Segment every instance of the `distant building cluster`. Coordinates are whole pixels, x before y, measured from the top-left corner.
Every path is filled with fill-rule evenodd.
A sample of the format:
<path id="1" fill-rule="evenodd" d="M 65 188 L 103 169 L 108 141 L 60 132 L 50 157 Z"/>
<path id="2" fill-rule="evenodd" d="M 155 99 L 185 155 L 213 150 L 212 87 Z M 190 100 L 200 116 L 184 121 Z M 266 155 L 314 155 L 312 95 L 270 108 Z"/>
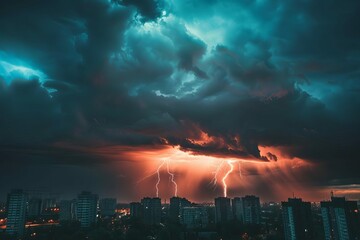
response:
<path id="1" fill-rule="evenodd" d="M 33 225 L 40 225 L 57 224 L 62 221 L 78 221 L 82 228 L 88 228 L 95 224 L 98 217 L 113 217 L 116 213 L 117 202 L 115 198 L 105 198 L 98 201 L 98 195 L 85 191 L 78 194 L 77 198 L 72 200 L 62 200 L 57 202 L 55 198 L 49 198 L 29 197 L 28 193 L 22 190 L 13 190 L 8 195 L 5 209 L 7 213 L 6 218 L 5 232 L 10 236 L 16 238 L 20 238 L 24 233 L 27 222 Z"/>
<path id="2" fill-rule="evenodd" d="M 259 197 L 253 196 L 244 196 L 246 197 L 232 199 L 221 197 L 215 199 L 215 204 L 208 205 L 204 204 L 198 204 L 192 203 L 185 198 L 175 197 L 171 197 L 169 206 L 161 207 L 161 198 L 144 198 L 139 202 L 134 202 L 130 203 L 130 211 L 131 217 L 136 218 L 143 221 L 144 224 L 151 225 L 155 225 L 165 221 L 166 220 L 180 223 L 189 229 L 206 228 L 210 223 L 217 224 L 225 223 L 229 221 L 236 220 L 244 224 L 260 224 L 260 216 L 261 210 Z"/>
<path id="3" fill-rule="evenodd" d="M 115 198 L 107 198 L 99 199 L 98 195 L 93 193 L 84 191 L 78 194 L 75 199 L 58 201 L 54 198 L 29 197 L 28 193 L 22 190 L 13 190 L 8 195 L 6 205 L 0 205 L 0 228 L 15 239 L 19 238 L 24 235 L 26 227 L 33 225 L 59 224 L 69 221 L 76 221 L 82 229 L 89 229 L 102 219 L 109 219 L 113 222 L 117 219 L 124 218 L 138 222 L 148 227 L 157 226 L 165 226 L 169 224 L 175 224 L 188 230 L 190 235 L 197 231 L 199 236 L 213 236 L 218 226 L 223 226 L 230 224 L 239 228 L 249 226 L 255 229 L 261 229 L 262 233 L 270 234 L 281 232 L 281 239 L 290 240 L 310 240 L 314 239 L 337 240 L 360 240 L 360 216 L 358 202 L 347 200 L 343 197 L 331 197 L 330 201 L 323 201 L 317 204 L 303 201 L 299 198 L 290 198 L 280 204 L 276 203 L 260 203 L 260 198 L 252 195 L 232 198 L 222 197 L 215 198 L 213 203 L 194 204 L 185 198 L 177 197 L 172 197 L 168 203 L 158 198 L 145 197 L 138 202 L 132 202 L 120 207 Z M 247 232 L 242 239 L 247 239 Z M 6 213 L 6 218 L 1 217 Z"/>
<path id="4" fill-rule="evenodd" d="M 253 196 L 247 196 L 243 197 L 236 197 L 232 199 L 223 197 L 215 198 L 215 206 L 216 222 L 218 223 L 232 220 L 236 220 L 244 224 L 260 224 L 260 216 L 261 210 L 259 197 Z"/>
<path id="5" fill-rule="evenodd" d="M 236 197 L 232 199 L 224 197 L 215 198 L 214 205 L 191 204 L 187 199 L 176 197 L 171 198 L 168 215 L 168 219 L 178 221 L 189 229 L 199 229 L 206 228 L 210 223 L 220 224 L 233 222 L 244 225 L 260 226 L 263 223 L 262 218 L 262 209 L 259 197 L 255 196 L 246 196 L 242 197 Z M 343 197 L 332 197 L 330 201 L 326 201 L 320 202 L 322 229 L 325 240 L 355 240 L 360 239 L 360 220 L 359 209 L 356 201 L 348 201 Z M 303 202 L 301 198 L 289 198 L 288 201 L 281 203 L 281 215 L 283 227 L 283 235 L 285 240 L 311 240 L 315 238 L 312 206 L 310 202 Z M 140 202 L 134 202 L 130 204 L 130 212 L 131 216 L 143 220 L 145 224 L 159 224 L 163 221 L 161 215 L 165 212 L 161 210 L 160 205 L 161 200 L 158 198 L 145 198 Z"/>

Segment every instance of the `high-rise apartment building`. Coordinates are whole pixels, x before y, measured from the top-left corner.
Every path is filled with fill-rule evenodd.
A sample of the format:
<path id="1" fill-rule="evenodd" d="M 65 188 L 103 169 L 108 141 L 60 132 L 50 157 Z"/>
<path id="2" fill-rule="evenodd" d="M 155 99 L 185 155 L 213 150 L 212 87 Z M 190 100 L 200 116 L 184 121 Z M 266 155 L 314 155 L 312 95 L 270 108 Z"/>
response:
<path id="1" fill-rule="evenodd" d="M 70 221 L 75 219 L 75 200 L 61 200 L 59 204 L 59 220 L 62 221 Z"/>
<path id="2" fill-rule="evenodd" d="M 78 195 L 76 205 L 76 214 L 77 220 L 79 220 L 81 224 L 81 227 L 86 228 L 87 228 L 96 223 L 97 209 L 98 195 L 94 194 L 93 193 L 84 191 Z"/>
<path id="3" fill-rule="evenodd" d="M 27 216 L 30 218 L 36 218 L 40 216 L 41 212 L 42 200 L 39 198 L 31 198 L 28 203 L 28 211 Z"/>
<path id="4" fill-rule="evenodd" d="M 251 196 L 247 196 L 240 198 L 242 199 L 243 215 L 243 222 L 246 224 L 260 224 L 261 217 L 260 198 L 252 195 Z"/>
<path id="5" fill-rule="evenodd" d="M 9 235 L 17 238 L 23 236 L 25 228 L 25 222 L 27 203 L 27 194 L 22 190 L 13 190 L 8 194 L 7 199 L 7 209 L 8 213 L 7 217 L 6 232 Z"/>
<path id="6" fill-rule="evenodd" d="M 360 232 L 359 211 L 356 201 L 348 201 L 343 197 L 332 197 L 331 201 L 327 201 L 321 202 L 321 211 L 323 222 L 324 231 L 326 240 L 360 240 Z"/>
<path id="7" fill-rule="evenodd" d="M 233 218 L 238 221 L 243 222 L 243 208 L 242 199 L 240 197 L 236 197 L 232 199 L 232 210 Z"/>
<path id="8" fill-rule="evenodd" d="M 105 199 L 101 199 L 99 204 L 100 212 L 101 216 L 104 217 L 109 217 L 114 216 L 115 212 L 116 212 L 116 208 L 117 200 L 114 198 L 103 198 Z"/>
<path id="9" fill-rule="evenodd" d="M 284 232 L 285 240 L 299 240 L 297 239 L 305 240 L 309 240 L 313 239 L 313 231 L 311 209 L 311 204 L 308 202 L 304 202 L 299 198 L 289 198 L 287 202 L 282 202 L 282 212 L 284 228 Z"/>
<path id="10" fill-rule="evenodd" d="M 232 219 L 232 211 L 230 203 L 230 199 L 225 197 L 217 197 L 219 198 L 215 198 L 215 219 L 216 223 L 222 223 L 228 221 Z"/>
<path id="11" fill-rule="evenodd" d="M 141 203 L 139 202 L 131 202 L 130 205 L 130 215 L 132 218 L 136 218 L 141 219 L 143 216 L 143 207 Z"/>
<path id="12" fill-rule="evenodd" d="M 141 203 L 143 207 L 143 220 L 145 224 L 150 225 L 156 225 L 160 224 L 161 220 L 161 199 L 159 198 L 152 198 L 146 197 L 141 200 Z"/>
<path id="13" fill-rule="evenodd" d="M 185 198 L 176 197 L 172 197 L 173 198 L 170 198 L 169 216 L 172 220 L 178 221 L 180 220 L 180 216 L 181 210 L 183 207 L 187 207 L 191 206 L 191 202 L 189 201 Z"/>
<path id="14" fill-rule="evenodd" d="M 183 207 L 181 210 L 181 222 L 185 227 L 189 229 L 200 228 L 205 228 L 209 224 L 209 220 L 208 213 L 206 208 L 202 206 L 194 206 L 192 207 Z"/>

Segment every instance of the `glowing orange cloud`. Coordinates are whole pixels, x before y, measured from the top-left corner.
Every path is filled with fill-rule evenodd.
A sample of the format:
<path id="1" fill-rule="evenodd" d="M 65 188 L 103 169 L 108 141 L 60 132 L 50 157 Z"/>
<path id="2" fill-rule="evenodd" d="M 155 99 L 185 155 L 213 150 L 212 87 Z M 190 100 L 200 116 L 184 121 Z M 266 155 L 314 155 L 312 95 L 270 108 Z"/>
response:
<path id="1" fill-rule="evenodd" d="M 279 194 L 280 198 L 284 199 L 289 196 L 294 192 L 299 194 L 303 193 L 304 187 L 301 183 L 297 181 L 298 176 L 296 171 L 313 166 L 309 163 L 300 159 L 288 159 L 279 157 L 278 161 L 272 161 L 268 162 L 236 158 L 224 158 L 200 155 L 194 155 L 188 152 L 181 151 L 179 147 L 164 146 L 163 148 L 155 149 L 145 149 L 137 148 L 122 150 L 119 151 L 119 155 L 135 162 L 141 160 L 142 164 L 142 171 L 146 172 L 136 183 L 145 187 L 147 190 L 152 188 L 156 191 L 156 195 L 165 198 L 171 197 L 174 192 L 194 200 L 205 200 L 203 198 L 210 200 L 212 196 L 220 194 L 217 189 L 222 191 L 222 195 L 227 196 L 231 196 L 249 194 L 257 194 L 261 195 L 261 190 L 258 185 L 268 184 L 267 188 Z M 263 155 L 269 151 L 280 156 L 275 150 L 263 147 L 259 149 Z M 170 176 L 169 182 L 174 186 L 167 184 L 167 181 L 159 181 L 161 174 Z M 207 188 L 205 182 L 217 184 L 219 178 L 222 184 L 213 188 Z M 234 163 L 241 164 L 241 172 L 239 165 L 239 169 L 236 173 Z M 169 163 L 171 163 L 172 171 L 168 171 Z M 175 176 L 177 180 L 176 183 L 173 181 Z"/>
<path id="2" fill-rule="evenodd" d="M 124 146 L 109 146 L 87 149 L 87 152 L 105 159 L 112 160 L 108 163 L 117 168 L 126 179 L 127 185 L 133 186 L 126 195 L 133 199 L 138 199 L 145 196 L 158 196 L 164 199 L 179 195 L 194 201 L 210 201 L 215 197 L 221 195 L 229 197 L 240 196 L 248 194 L 255 194 L 266 200 L 284 200 L 294 194 L 310 201 L 320 200 L 329 195 L 329 189 L 312 187 L 308 183 L 308 176 L 318 172 L 317 165 L 302 159 L 288 157 L 279 148 L 262 146 L 258 147 L 262 156 L 266 156 L 269 152 L 277 157 L 277 161 L 266 161 L 245 159 L 230 157 L 209 156 L 183 151 L 178 146 L 174 147 L 167 145 L 158 145 L 156 146 L 138 146 L 134 147 Z M 347 189 L 339 189 L 338 192 L 355 194 L 359 192 L 358 189 L 351 190 Z"/>

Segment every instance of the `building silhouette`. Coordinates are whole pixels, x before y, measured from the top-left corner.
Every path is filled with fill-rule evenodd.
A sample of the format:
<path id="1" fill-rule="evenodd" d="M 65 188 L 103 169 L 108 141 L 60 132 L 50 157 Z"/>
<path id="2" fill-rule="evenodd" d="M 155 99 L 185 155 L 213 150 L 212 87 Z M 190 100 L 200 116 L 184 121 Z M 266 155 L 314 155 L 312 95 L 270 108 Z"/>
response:
<path id="1" fill-rule="evenodd" d="M 226 222 L 232 219 L 232 211 L 230 203 L 230 199 L 225 197 L 217 197 L 219 198 L 215 198 L 215 222 L 217 223 L 221 223 Z"/>
<path id="2" fill-rule="evenodd" d="M 181 210 L 181 224 L 183 224 L 186 228 L 190 229 L 199 228 L 203 228 L 207 227 L 209 223 L 209 219 L 207 210 L 205 207 L 201 206 L 193 206 L 191 207 L 183 207 Z"/>
<path id="3" fill-rule="evenodd" d="M 159 198 L 152 198 L 146 197 L 141 200 L 141 203 L 143 207 L 143 220 L 145 224 L 150 225 L 156 225 L 160 224 L 161 220 L 161 199 Z"/>
<path id="4" fill-rule="evenodd" d="M 61 202 L 60 200 L 59 206 L 60 210 L 59 211 L 59 220 L 62 221 L 70 221 L 75 219 L 75 207 L 76 205 L 74 200 L 62 200 Z"/>
<path id="5" fill-rule="evenodd" d="M 243 208 L 242 199 L 240 197 L 236 197 L 232 199 L 232 210 L 233 218 L 238 221 L 243 222 L 243 217 L 244 213 L 243 212 Z"/>
<path id="6" fill-rule="evenodd" d="M 31 198 L 28 203 L 28 209 L 27 216 L 32 219 L 37 218 L 40 216 L 41 212 L 42 200 L 39 198 Z"/>
<path id="7" fill-rule="evenodd" d="M 313 232 L 311 208 L 311 204 L 308 202 L 303 202 L 301 198 L 289 198 L 287 202 L 282 202 L 282 212 L 284 228 L 284 232 L 285 240 L 295 240 L 299 239 L 304 240 L 309 240 L 313 239 Z"/>
<path id="8" fill-rule="evenodd" d="M 243 223 L 248 224 L 260 224 L 261 216 L 260 200 L 259 197 L 251 195 L 250 196 L 246 196 L 241 198 L 242 202 L 243 212 L 242 219 Z"/>
<path id="9" fill-rule="evenodd" d="M 101 199 L 99 204 L 100 212 L 101 216 L 104 217 L 110 217 L 114 215 L 116 211 L 116 207 L 117 201 L 115 198 L 103 198 L 105 199 Z"/>
<path id="10" fill-rule="evenodd" d="M 360 234 L 359 227 L 360 229 L 359 215 L 359 211 L 356 201 L 346 201 L 344 197 L 331 197 L 331 201 L 325 201 L 321 202 L 321 211 L 323 222 L 324 231 L 326 240 L 356 240 L 360 239 Z"/>
<path id="11" fill-rule="evenodd" d="M 97 195 L 90 192 L 83 191 L 83 192 L 79 194 L 77 198 L 76 214 L 77 220 L 81 222 L 80 223 L 82 228 L 88 228 L 92 225 L 96 223 L 97 211 L 97 207 L 98 197 Z"/>
<path id="12" fill-rule="evenodd" d="M 56 207 L 56 199 L 54 198 L 46 198 L 41 201 L 41 211 L 42 213 L 47 212 L 48 209 Z"/>
<path id="13" fill-rule="evenodd" d="M 189 201 L 185 198 L 175 197 L 174 197 L 170 198 L 169 216 L 172 220 L 179 221 L 180 219 L 181 210 L 183 207 L 187 207 L 191 206 L 191 202 Z"/>
<path id="14" fill-rule="evenodd" d="M 10 236 L 18 238 L 23 236 L 24 235 L 25 227 L 26 207 L 28 195 L 22 190 L 13 190 L 8 194 L 7 199 L 7 209 L 8 213 L 7 217 L 6 232 Z"/>
<path id="15" fill-rule="evenodd" d="M 130 215 L 132 218 L 136 218 L 141 219 L 143 216 L 143 207 L 141 203 L 139 202 L 131 202 L 130 205 Z"/>

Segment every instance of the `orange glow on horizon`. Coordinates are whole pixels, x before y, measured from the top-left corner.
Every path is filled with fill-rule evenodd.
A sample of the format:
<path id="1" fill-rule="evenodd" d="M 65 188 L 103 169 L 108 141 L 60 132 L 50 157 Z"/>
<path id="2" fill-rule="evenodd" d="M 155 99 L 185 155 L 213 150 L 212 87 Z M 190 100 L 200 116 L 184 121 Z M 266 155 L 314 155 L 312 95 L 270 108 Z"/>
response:
<path id="1" fill-rule="evenodd" d="M 121 176 L 125 177 L 127 185 L 133 186 L 126 195 L 131 199 L 139 199 L 145 196 L 156 196 L 166 199 L 178 195 L 193 201 L 211 201 L 214 197 L 221 196 L 233 197 L 253 194 L 259 196 L 266 201 L 274 201 L 285 200 L 293 194 L 308 201 L 318 201 L 328 196 L 328 189 L 311 186 L 308 177 L 318 172 L 318 166 L 303 159 L 289 157 L 281 152 L 281 148 L 259 146 L 260 155 L 265 157 L 268 152 L 277 156 L 277 161 L 267 161 L 256 159 L 244 159 L 224 156 L 224 157 L 195 154 L 188 151 L 183 151 L 179 146 L 157 145 L 155 146 L 138 146 L 134 147 L 124 146 L 109 146 L 87 150 L 93 154 L 111 160 L 111 164 L 119 170 Z M 339 190 L 338 192 L 356 194 L 360 191 Z M 234 167 L 237 162 L 238 168 Z"/>
<path id="2" fill-rule="evenodd" d="M 277 193 L 283 198 L 291 196 L 293 192 L 299 193 L 303 191 L 303 186 L 296 181 L 299 176 L 293 176 L 297 169 L 308 168 L 311 164 L 301 159 L 288 159 L 281 157 L 276 161 L 264 161 L 257 159 L 246 159 L 201 155 L 183 151 L 178 147 L 164 146 L 161 148 L 149 149 L 133 148 L 119 149 L 119 155 L 134 162 L 141 162 L 141 169 L 138 170 L 143 173 L 137 181 L 137 186 L 145 186 L 145 191 L 148 195 L 152 195 L 150 189 L 154 189 L 154 195 L 164 198 L 178 195 L 186 197 L 190 199 L 198 200 L 202 198 L 211 199 L 211 195 L 218 195 L 229 196 L 252 194 L 261 194 L 261 189 L 258 189 L 260 185 L 269 184 L 268 188 Z M 242 165 L 241 171 L 235 171 L 234 162 Z M 271 150 L 264 147 L 260 149 L 262 155 Z M 168 169 L 170 162 L 172 169 L 171 173 Z M 214 188 L 211 188 L 211 183 L 216 184 Z M 275 149 L 271 149 L 272 153 L 279 154 L 273 150 Z M 221 185 L 217 185 L 219 178 Z M 166 175 L 170 176 L 167 182 Z M 176 182 L 172 181 L 176 176 Z"/>

